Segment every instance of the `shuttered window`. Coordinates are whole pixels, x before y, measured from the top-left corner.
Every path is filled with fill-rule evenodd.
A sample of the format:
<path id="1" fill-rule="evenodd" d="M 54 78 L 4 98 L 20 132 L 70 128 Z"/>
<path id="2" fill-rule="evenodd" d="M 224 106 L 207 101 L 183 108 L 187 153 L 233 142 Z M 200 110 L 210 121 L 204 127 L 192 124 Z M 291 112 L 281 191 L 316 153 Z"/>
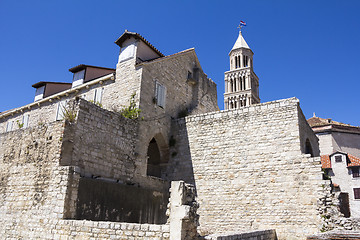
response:
<path id="1" fill-rule="evenodd" d="M 60 120 L 64 119 L 64 115 L 65 111 L 66 101 L 62 101 L 58 103 L 58 106 L 56 116 L 56 120 Z"/>
<path id="2" fill-rule="evenodd" d="M 164 86 L 157 81 L 154 83 L 156 83 L 155 92 L 155 96 L 157 105 L 163 108 L 165 108 L 166 93 L 166 89 L 165 86 Z"/>
<path id="3" fill-rule="evenodd" d="M 13 121 L 9 121 L 8 123 L 7 121 L 6 132 L 7 132 L 11 131 L 13 126 Z"/>
<path id="4" fill-rule="evenodd" d="M 98 88 L 100 89 L 95 89 L 94 99 L 94 103 L 97 104 L 101 104 L 102 100 L 102 96 L 103 94 L 104 88 Z"/>
<path id="5" fill-rule="evenodd" d="M 27 128 L 29 124 L 29 115 L 27 114 L 25 115 L 24 115 L 22 120 L 23 126 L 23 128 Z"/>

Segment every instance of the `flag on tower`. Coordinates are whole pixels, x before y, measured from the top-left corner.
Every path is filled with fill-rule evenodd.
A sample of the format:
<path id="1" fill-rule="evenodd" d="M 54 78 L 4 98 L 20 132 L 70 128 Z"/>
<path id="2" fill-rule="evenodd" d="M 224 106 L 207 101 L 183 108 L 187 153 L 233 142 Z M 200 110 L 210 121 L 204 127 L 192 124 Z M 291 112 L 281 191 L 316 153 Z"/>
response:
<path id="1" fill-rule="evenodd" d="M 240 25 L 242 26 L 246 26 L 246 23 L 244 21 L 240 21 Z"/>

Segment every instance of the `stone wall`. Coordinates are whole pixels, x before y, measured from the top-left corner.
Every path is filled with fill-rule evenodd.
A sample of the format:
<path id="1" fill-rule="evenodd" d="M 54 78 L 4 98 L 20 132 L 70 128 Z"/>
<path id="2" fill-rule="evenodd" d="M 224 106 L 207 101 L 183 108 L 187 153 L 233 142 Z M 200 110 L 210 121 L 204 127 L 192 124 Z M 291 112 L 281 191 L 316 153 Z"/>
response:
<path id="1" fill-rule="evenodd" d="M 302 153 L 310 153 L 312 157 L 313 156 L 317 157 L 320 156 L 319 140 L 315 134 L 314 134 L 312 129 L 309 125 L 299 105 L 298 107 L 299 130 L 300 138 L 300 148 Z M 309 145 L 308 147 L 307 145 L 307 141 Z"/>
<path id="2" fill-rule="evenodd" d="M 72 170 L 70 167 L 59 167 L 61 145 L 64 126 L 64 122 L 56 122 L 54 123 L 0 134 L 0 232 L 0 236 L 7 238 L 18 238 L 32 232 L 36 229 L 50 220 L 64 217 L 66 210 L 64 206 L 67 191 L 72 191 L 68 186 L 69 175 Z"/>
<path id="3" fill-rule="evenodd" d="M 222 236 L 214 235 L 205 237 L 206 240 L 259 240 L 257 239 L 266 240 L 277 240 L 277 238 L 275 230 L 263 230 L 261 231 L 255 231 L 242 233 L 227 235 L 220 235 Z"/>
<path id="4" fill-rule="evenodd" d="M 82 171 L 82 175 L 119 179 L 123 181 L 128 181 L 132 179 L 134 175 L 136 158 L 135 147 L 137 143 L 138 125 L 137 121 L 128 119 L 116 113 L 108 111 L 86 101 L 79 99 L 77 105 L 77 119 L 75 123 L 69 124 L 65 132 L 64 141 L 66 145 L 62 150 L 62 164 L 67 165 L 72 165 L 80 167 Z"/>
<path id="5" fill-rule="evenodd" d="M 216 90 L 216 84 L 203 73 L 193 48 L 176 54 L 146 62 L 137 65 L 135 74 L 139 74 L 141 68 L 140 104 L 139 105 L 143 119 L 139 124 L 138 144 L 136 149 L 138 160 L 141 163 L 135 173 L 144 176 L 147 171 L 147 151 L 149 146 L 149 142 L 154 138 L 158 145 L 161 157 L 161 161 L 165 166 L 169 158 L 169 140 L 171 136 L 171 125 L 172 119 L 191 114 L 195 114 L 209 112 L 218 110 Z M 166 92 L 165 107 L 161 107 L 156 103 L 155 94 L 156 81 L 166 88 Z M 193 74 L 195 70 L 197 83 L 189 83 L 188 78 L 189 72 Z M 122 67 L 125 62 L 118 65 L 118 67 Z M 161 177 L 166 178 L 164 171 Z"/>
<path id="6" fill-rule="evenodd" d="M 200 206 L 198 212 L 200 216 L 200 233 L 204 235 L 216 232 L 241 231 L 264 229 L 276 229 L 279 239 L 303 239 L 308 235 L 319 231 L 321 227 L 321 222 L 318 211 L 317 201 L 324 193 L 320 158 L 312 158 L 308 155 L 302 154 L 300 143 L 301 132 L 298 102 L 295 98 L 283 100 L 256 105 L 236 110 L 210 113 L 188 117 L 184 120 L 177 121 L 176 144 L 170 150 L 178 153 L 171 158 L 170 179 L 180 179 L 194 183 L 197 191 L 197 199 Z"/>

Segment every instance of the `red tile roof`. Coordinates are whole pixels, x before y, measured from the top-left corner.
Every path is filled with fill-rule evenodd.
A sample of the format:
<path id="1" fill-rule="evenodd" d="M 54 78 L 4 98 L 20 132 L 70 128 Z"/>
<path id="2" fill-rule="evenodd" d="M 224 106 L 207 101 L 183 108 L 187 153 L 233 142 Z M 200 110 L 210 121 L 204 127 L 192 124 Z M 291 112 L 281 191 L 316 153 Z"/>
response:
<path id="1" fill-rule="evenodd" d="M 347 155 L 349 162 L 347 166 L 350 167 L 360 166 L 360 158 L 357 157 L 350 154 L 343 154 Z M 325 169 L 332 168 L 331 165 L 330 155 L 321 155 L 321 160 L 322 168 Z"/>
<path id="2" fill-rule="evenodd" d="M 327 119 L 322 118 L 314 116 L 313 117 L 308 119 L 307 121 L 308 123 L 311 127 L 322 126 L 330 125 L 345 126 L 354 127 L 354 126 L 335 121 L 329 118 Z"/>
<path id="3" fill-rule="evenodd" d="M 352 155 L 348 154 L 348 159 L 349 157 L 350 163 L 349 162 L 348 167 L 359 166 L 360 166 L 360 158 L 356 157 Z"/>
<path id="4" fill-rule="evenodd" d="M 325 169 L 331 168 L 331 163 L 329 155 L 321 155 L 321 160 L 322 168 Z"/>

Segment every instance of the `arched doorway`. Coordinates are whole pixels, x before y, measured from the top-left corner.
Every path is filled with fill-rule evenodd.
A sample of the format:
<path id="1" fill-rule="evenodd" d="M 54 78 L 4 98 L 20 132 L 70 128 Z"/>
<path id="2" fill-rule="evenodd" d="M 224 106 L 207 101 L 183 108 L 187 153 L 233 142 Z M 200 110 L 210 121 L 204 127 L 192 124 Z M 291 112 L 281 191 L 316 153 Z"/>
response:
<path id="1" fill-rule="evenodd" d="M 152 139 L 149 144 L 147 154 L 147 175 L 161 178 L 161 157 L 158 145 L 154 137 Z"/>

